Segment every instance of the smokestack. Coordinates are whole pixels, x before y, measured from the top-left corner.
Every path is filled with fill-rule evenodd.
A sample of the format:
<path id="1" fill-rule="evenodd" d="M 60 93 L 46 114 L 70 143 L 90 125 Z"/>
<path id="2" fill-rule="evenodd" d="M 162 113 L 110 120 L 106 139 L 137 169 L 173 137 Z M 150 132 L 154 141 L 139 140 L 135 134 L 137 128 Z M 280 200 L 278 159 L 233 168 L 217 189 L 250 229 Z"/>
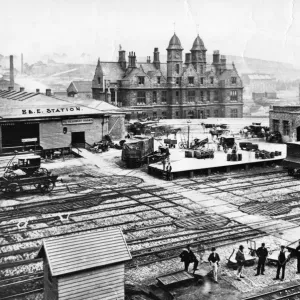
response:
<path id="1" fill-rule="evenodd" d="M 46 89 L 46 96 L 51 96 L 51 89 Z"/>
<path id="2" fill-rule="evenodd" d="M 25 88 L 24 87 L 20 87 L 20 92 L 24 92 L 25 90 Z"/>
<path id="3" fill-rule="evenodd" d="M 191 61 L 191 54 L 190 53 L 186 53 L 185 56 L 185 64 L 189 64 Z"/>
<path id="4" fill-rule="evenodd" d="M 40 89 L 36 89 L 36 93 L 40 93 Z"/>
<path id="5" fill-rule="evenodd" d="M 215 50 L 213 53 L 213 64 L 219 64 L 220 62 L 220 57 L 219 50 Z"/>
<path id="6" fill-rule="evenodd" d="M 21 53 L 21 74 L 23 74 L 23 53 Z"/>
<path id="7" fill-rule="evenodd" d="M 10 85 L 14 90 L 14 68 L 13 59 L 13 55 L 10 55 Z"/>
<path id="8" fill-rule="evenodd" d="M 154 48 L 154 55 L 153 62 L 154 66 L 158 69 L 160 69 L 160 63 L 159 52 L 158 48 Z"/>

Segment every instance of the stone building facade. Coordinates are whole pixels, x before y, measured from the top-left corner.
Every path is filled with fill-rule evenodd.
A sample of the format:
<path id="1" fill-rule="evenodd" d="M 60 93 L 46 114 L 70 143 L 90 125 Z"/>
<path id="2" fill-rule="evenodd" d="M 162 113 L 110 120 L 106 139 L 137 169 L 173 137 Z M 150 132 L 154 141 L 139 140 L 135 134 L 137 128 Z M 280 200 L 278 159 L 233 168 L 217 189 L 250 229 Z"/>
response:
<path id="1" fill-rule="evenodd" d="M 269 125 L 271 131 L 279 131 L 282 136 L 283 142 L 291 142 L 300 141 L 300 106 L 273 106 L 269 113 Z"/>
<path id="2" fill-rule="evenodd" d="M 233 63 L 230 69 L 227 65 L 225 56 L 220 56 L 219 51 L 214 51 L 212 65 L 206 63 L 206 49 L 202 40 L 198 35 L 194 42 L 191 51 L 185 54 L 185 61 L 183 61 L 183 49 L 179 39 L 174 33 L 167 48 L 167 63 L 161 63 L 158 48 L 154 48 L 153 63 L 149 55 L 146 63 L 137 63 L 135 53 L 130 51 L 127 64 L 124 50 L 120 49 L 118 62 L 102 62 L 98 60 L 92 85 L 93 98 L 130 109 L 133 118 L 138 117 L 193 118 L 222 117 L 232 117 L 241 118 L 243 114 L 243 83 Z"/>

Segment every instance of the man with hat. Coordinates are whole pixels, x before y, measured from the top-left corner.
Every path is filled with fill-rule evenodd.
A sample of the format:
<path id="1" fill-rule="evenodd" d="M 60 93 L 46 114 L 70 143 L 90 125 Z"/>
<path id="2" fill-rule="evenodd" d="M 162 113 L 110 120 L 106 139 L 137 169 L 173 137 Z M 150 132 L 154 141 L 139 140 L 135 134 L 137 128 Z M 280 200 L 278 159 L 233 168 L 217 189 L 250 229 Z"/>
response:
<path id="1" fill-rule="evenodd" d="M 190 245 L 188 245 L 182 252 L 179 256 L 180 257 L 182 262 L 184 262 L 185 271 L 188 271 L 189 265 L 190 263 L 194 262 L 194 268 L 193 272 L 195 273 L 196 270 L 198 270 L 197 267 L 199 262 L 196 257 L 192 250 L 190 249 Z"/>
<path id="2" fill-rule="evenodd" d="M 218 279 L 217 277 L 218 273 L 218 269 L 220 260 L 218 253 L 216 253 L 216 248 L 214 247 L 213 246 L 211 250 L 212 252 L 209 256 L 208 260 L 210 264 L 212 267 L 213 274 L 215 283 L 218 283 Z"/>
<path id="3" fill-rule="evenodd" d="M 285 252 L 285 250 L 284 252 L 285 246 L 281 246 L 281 249 L 279 254 L 278 259 L 277 271 L 276 278 L 273 279 L 275 280 L 279 280 L 280 271 L 282 268 L 282 272 L 281 281 L 283 281 L 284 280 L 285 272 L 286 263 L 289 257 L 288 256 Z"/>
<path id="4" fill-rule="evenodd" d="M 238 252 L 236 254 L 236 258 L 235 258 L 237 262 L 238 267 L 237 270 L 237 280 L 241 281 L 240 277 L 241 278 L 245 278 L 244 277 L 242 274 L 243 269 L 245 262 L 245 256 L 243 252 L 244 246 L 240 244 Z"/>
<path id="5" fill-rule="evenodd" d="M 265 243 L 262 243 L 262 246 L 258 248 L 256 252 L 259 259 L 258 260 L 257 273 L 254 275 L 256 276 L 260 275 L 260 271 L 263 276 L 264 274 L 266 259 L 268 255 L 268 251 L 265 247 Z"/>

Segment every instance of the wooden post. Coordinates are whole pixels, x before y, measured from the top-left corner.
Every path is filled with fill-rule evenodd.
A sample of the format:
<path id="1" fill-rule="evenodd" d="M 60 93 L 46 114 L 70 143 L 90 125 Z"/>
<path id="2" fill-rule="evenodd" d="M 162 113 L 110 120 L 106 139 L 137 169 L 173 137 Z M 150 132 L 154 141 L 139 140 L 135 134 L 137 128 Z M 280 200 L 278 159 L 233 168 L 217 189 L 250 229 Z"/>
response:
<path id="1" fill-rule="evenodd" d="M 194 177 L 194 172 L 192 171 L 189 172 L 189 177 L 192 178 Z"/>
<path id="2" fill-rule="evenodd" d="M 211 169 L 209 169 L 211 168 L 207 169 L 207 175 L 210 176 L 211 174 Z"/>

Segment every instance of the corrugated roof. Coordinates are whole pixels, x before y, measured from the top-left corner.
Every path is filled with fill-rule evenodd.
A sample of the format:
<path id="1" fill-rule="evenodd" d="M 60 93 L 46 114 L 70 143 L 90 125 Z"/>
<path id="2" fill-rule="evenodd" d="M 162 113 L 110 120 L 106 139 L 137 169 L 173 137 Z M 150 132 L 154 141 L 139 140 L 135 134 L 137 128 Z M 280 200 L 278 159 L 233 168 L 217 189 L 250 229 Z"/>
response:
<path id="1" fill-rule="evenodd" d="M 126 244 L 124 237 L 120 229 L 113 229 L 105 231 L 93 231 L 91 232 L 59 237 L 43 241 L 43 245 L 38 254 L 39 257 L 46 255 L 52 276 L 56 276 L 68 274 L 92 268 L 105 266 L 126 261 L 131 260 L 131 255 Z"/>
<path id="2" fill-rule="evenodd" d="M 92 90 L 92 81 L 72 81 L 70 85 L 73 84 L 76 89 L 78 93 L 90 92 L 91 94 Z"/>

